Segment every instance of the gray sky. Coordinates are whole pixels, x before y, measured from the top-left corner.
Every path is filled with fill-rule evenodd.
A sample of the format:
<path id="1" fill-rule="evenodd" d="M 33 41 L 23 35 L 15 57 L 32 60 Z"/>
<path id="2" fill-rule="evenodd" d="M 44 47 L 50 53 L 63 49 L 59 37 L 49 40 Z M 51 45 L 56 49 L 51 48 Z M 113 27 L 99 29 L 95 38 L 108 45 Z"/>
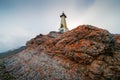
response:
<path id="1" fill-rule="evenodd" d="M 0 0 L 0 52 L 6 51 L 7 50 L 12 49 L 25 45 L 26 41 L 27 41 L 39 34 L 42 33 L 42 34 L 46 34 L 50 32 L 51 31 L 58 31 L 58 29 L 60 25 L 60 19 L 59 15 L 64 11 L 67 16 L 67 24 L 69 29 L 72 29 L 78 26 L 78 25 L 87 24 L 93 25 L 101 28 L 109 30 L 112 33 L 120 33 L 120 9 L 120 0 Z"/>

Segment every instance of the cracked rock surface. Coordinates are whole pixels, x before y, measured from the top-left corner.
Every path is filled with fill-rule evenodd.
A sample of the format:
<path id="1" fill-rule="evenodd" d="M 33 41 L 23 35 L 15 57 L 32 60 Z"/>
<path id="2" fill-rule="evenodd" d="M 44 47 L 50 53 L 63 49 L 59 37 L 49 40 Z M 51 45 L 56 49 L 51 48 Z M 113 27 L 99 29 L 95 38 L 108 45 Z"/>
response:
<path id="1" fill-rule="evenodd" d="M 32 39 L 26 43 L 26 49 L 21 52 L 11 56 L 4 58 L 4 61 L 5 71 L 14 77 L 14 79 L 12 80 L 119 80 L 120 78 L 120 35 L 114 35 L 110 33 L 106 30 L 89 25 L 81 25 L 74 29 L 66 32 L 62 34 L 58 32 L 53 31 L 46 35 L 41 34 Z"/>

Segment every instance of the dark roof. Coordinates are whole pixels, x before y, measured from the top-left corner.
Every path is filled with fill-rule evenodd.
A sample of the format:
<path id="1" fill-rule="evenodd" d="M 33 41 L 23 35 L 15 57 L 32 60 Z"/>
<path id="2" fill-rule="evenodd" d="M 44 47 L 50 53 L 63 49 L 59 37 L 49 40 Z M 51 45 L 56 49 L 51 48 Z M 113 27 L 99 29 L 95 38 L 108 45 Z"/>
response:
<path id="1" fill-rule="evenodd" d="M 61 16 L 60 14 L 60 17 L 64 16 L 66 18 L 67 17 L 64 13 L 64 11 Z"/>

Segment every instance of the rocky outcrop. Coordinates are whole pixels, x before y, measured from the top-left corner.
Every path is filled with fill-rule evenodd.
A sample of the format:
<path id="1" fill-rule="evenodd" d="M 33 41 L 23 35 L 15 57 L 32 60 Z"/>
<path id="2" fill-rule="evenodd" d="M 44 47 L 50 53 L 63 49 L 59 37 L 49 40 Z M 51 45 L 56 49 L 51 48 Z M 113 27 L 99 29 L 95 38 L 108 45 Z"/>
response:
<path id="1" fill-rule="evenodd" d="M 118 35 L 114 35 L 115 43 L 115 48 L 116 50 L 120 50 L 120 35 L 116 34 Z"/>
<path id="2" fill-rule="evenodd" d="M 46 35 L 41 34 L 27 42 L 25 50 L 19 53 L 4 59 L 5 70 L 18 80 L 119 80 L 120 78 L 120 36 L 118 35 L 114 35 L 110 33 L 106 30 L 102 29 L 89 25 L 82 25 L 70 31 L 68 31 L 62 34 L 58 32 L 53 31 Z"/>

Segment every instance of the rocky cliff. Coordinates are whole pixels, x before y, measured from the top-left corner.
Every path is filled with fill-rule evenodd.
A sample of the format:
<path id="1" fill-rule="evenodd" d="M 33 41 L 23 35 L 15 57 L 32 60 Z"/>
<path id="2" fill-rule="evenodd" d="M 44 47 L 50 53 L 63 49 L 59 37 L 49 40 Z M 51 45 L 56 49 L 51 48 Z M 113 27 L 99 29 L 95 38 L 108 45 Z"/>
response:
<path id="1" fill-rule="evenodd" d="M 7 73 L 12 76 L 16 80 L 119 80 L 120 78 L 120 35 L 114 35 L 110 33 L 106 30 L 102 29 L 89 25 L 82 25 L 70 31 L 68 31 L 62 34 L 63 33 L 55 32 L 53 31 L 46 35 L 41 34 L 32 39 L 26 43 L 26 49 L 21 52 L 9 57 L 4 58 L 4 73 Z M 6 78 L 1 78 L 1 80 L 3 79 L 4 80 Z"/>

